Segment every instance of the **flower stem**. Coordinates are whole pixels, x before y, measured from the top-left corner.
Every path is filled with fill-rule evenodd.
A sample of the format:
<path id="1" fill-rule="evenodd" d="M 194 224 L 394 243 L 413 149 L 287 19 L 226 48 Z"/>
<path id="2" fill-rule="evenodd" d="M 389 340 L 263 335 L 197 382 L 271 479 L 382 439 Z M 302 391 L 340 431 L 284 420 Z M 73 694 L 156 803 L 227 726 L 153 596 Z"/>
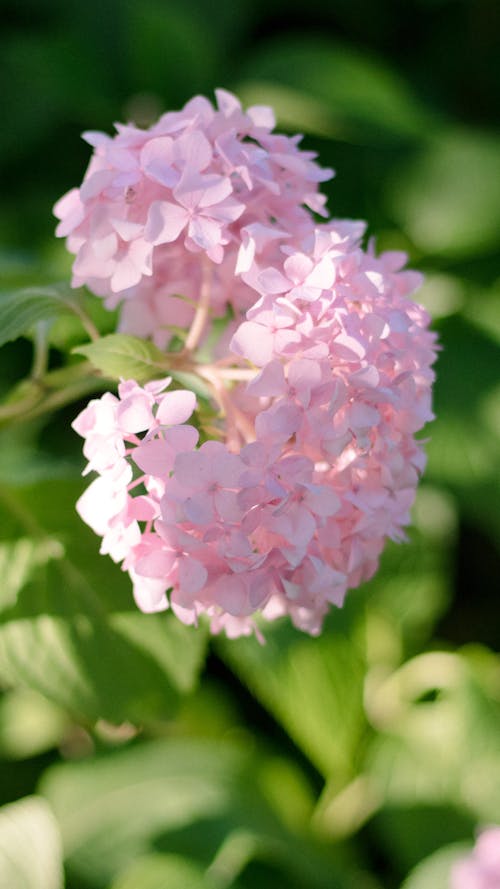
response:
<path id="1" fill-rule="evenodd" d="M 202 279 L 199 302 L 187 337 L 185 343 L 185 347 L 184 351 L 189 353 L 195 351 L 198 346 L 208 318 L 210 302 L 212 277 L 213 272 L 211 263 L 205 262 L 203 265 Z"/>

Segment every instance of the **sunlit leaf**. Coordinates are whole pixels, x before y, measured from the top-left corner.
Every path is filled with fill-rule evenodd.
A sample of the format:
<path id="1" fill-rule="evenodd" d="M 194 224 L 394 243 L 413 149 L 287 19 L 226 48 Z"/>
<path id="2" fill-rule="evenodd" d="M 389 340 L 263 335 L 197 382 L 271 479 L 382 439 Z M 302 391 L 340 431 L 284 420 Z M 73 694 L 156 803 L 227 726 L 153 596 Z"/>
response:
<path id="1" fill-rule="evenodd" d="M 156 377 L 166 376 L 168 372 L 164 354 L 152 343 L 127 334 L 110 334 L 91 343 L 75 348 L 75 352 L 85 356 L 99 370 L 109 377 L 117 379 L 124 378 L 132 378 L 140 382 Z"/>
<path id="2" fill-rule="evenodd" d="M 397 215 L 398 220 L 420 249 L 427 253 L 461 257 L 494 249 L 498 243 L 498 232 L 500 224 L 500 140 L 496 135 L 485 133 L 473 133 L 466 130 L 443 130 L 423 149 L 417 158 L 404 165 L 396 175 L 393 187 L 389 191 L 391 208 Z"/>
<path id="3" fill-rule="evenodd" d="M 20 491 L 2 489 L 3 525 L 11 524 L 11 535 L 19 525 L 29 531 L 39 547 L 28 554 L 34 564 L 30 575 L 18 556 L 21 574 L 16 583 L 16 600 L 2 611 L 0 626 L 0 677 L 9 684 L 30 686 L 84 721 L 108 720 L 113 723 L 163 718 L 170 715 L 180 693 L 192 689 L 201 666 L 206 640 L 205 632 L 184 627 L 171 615 L 143 615 L 132 602 L 130 580 L 111 561 L 98 555 L 96 538 L 81 524 L 73 508 L 80 485 L 53 481 Z M 20 549 L 14 540 L 10 546 Z"/>
<path id="4" fill-rule="evenodd" d="M 110 889 L 164 889 L 178 887 L 184 889 L 218 889 L 206 874 L 204 870 L 191 861 L 183 857 L 172 855 L 153 854 L 138 859 L 117 878 L 111 885 Z"/>
<path id="5" fill-rule="evenodd" d="M 0 886 L 10 889 L 63 889 L 62 852 L 59 829 L 48 803 L 40 797 L 31 796 L 0 808 Z"/>
<path id="6" fill-rule="evenodd" d="M 22 759 L 33 756 L 51 749 L 60 743 L 68 727 L 68 720 L 62 710 L 40 695 L 28 689 L 14 689 L 4 693 L 0 699 L 0 752 L 8 759 Z"/>
<path id="7" fill-rule="evenodd" d="M 497 742 L 500 732 L 500 706 L 482 682 L 478 682 L 475 674 L 465 657 L 447 652 L 432 651 L 413 659 L 382 681 L 373 679 L 367 687 L 366 704 L 369 718 L 378 731 L 368 757 L 368 770 L 378 794 L 388 805 L 410 808 L 419 805 L 452 805 L 480 822 L 500 822 L 500 750 Z M 394 844 L 396 838 L 392 834 L 390 842 Z"/>
<path id="8" fill-rule="evenodd" d="M 440 850 L 419 864 L 410 874 L 400 889 L 450 889 L 450 877 L 453 864 L 471 849 L 463 844 L 455 844 Z"/>
<path id="9" fill-rule="evenodd" d="M 269 806 L 259 787 L 259 761 L 249 751 L 220 741 L 213 742 L 178 739 L 139 744 L 103 757 L 51 767 L 42 780 L 41 790 L 53 807 L 61 827 L 68 870 L 99 889 L 107 885 L 114 875 L 153 851 L 184 856 L 207 869 L 216 884 L 230 885 L 251 858 L 263 856 L 284 870 L 284 885 L 295 885 L 293 880 L 287 881 L 286 872 L 298 875 L 298 884 L 325 889 L 346 889 L 350 884 L 342 879 L 328 850 L 288 831 Z"/>

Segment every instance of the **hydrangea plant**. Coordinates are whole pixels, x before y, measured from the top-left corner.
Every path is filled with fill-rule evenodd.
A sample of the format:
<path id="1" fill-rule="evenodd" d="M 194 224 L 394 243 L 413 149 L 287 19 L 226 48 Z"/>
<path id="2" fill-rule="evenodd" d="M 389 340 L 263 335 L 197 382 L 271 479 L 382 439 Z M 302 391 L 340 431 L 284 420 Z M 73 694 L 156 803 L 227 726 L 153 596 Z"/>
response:
<path id="1" fill-rule="evenodd" d="M 432 418 L 431 399 L 436 343 L 425 309 L 411 298 L 422 276 L 404 269 L 406 256 L 399 252 L 375 253 L 373 246 L 363 247 L 364 222 L 330 219 L 319 185 L 334 174 L 318 165 L 314 153 L 300 149 L 300 137 L 275 134 L 273 109 L 256 105 L 245 112 L 233 94 L 217 89 L 215 109 L 205 97 L 194 97 L 181 111 L 165 113 L 150 129 L 118 125 L 116 135 L 84 134 L 94 151 L 82 185 L 57 202 L 58 232 L 74 255 L 73 286 L 85 285 L 111 309 L 119 307 L 118 333 L 153 342 L 156 349 L 150 380 L 122 379 L 116 395 L 107 392 L 78 415 L 73 427 L 85 440 L 86 471 L 98 473 L 76 506 L 81 516 L 102 539 L 101 550 L 129 572 L 137 605 L 147 613 L 171 608 L 184 623 L 193 624 L 206 613 L 213 632 L 225 631 L 229 638 L 257 632 L 256 614 L 271 620 L 287 613 L 298 628 L 316 635 L 330 606 L 342 606 L 346 592 L 374 575 L 386 539 L 402 540 L 426 456 L 416 434 Z"/>

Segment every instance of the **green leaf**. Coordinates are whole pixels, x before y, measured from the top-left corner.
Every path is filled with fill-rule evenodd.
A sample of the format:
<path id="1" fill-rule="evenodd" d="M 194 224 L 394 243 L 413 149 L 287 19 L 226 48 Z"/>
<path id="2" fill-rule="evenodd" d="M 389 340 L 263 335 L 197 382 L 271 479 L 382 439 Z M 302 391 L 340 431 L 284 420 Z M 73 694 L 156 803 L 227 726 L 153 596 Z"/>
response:
<path id="1" fill-rule="evenodd" d="M 354 597 L 344 611 L 334 611 L 326 622 L 321 638 L 310 638 L 294 629 L 287 621 L 262 626 L 266 641 L 262 647 L 255 639 L 238 639 L 237 643 L 221 640 L 217 646 L 223 657 L 254 694 L 283 726 L 325 777 L 335 776 L 335 783 L 341 786 L 354 775 L 358 747 L 366 727 L 363 710 L 364 654 L 354 629 L 356 625 Z"/>
<path id="2" fill-rule="evenodd" d="M 455 844 L 440 850 L 419 864 L 410 874 L 400 889 L 450 889 L 450 875 L 453 864 L 461 857 L 469 851 L 471 847 L 463 844 Z"/>
<path id="3" fill-rule="evenodd" d="M 34 571 L 52 559 L 61 557 L 63 553 L 62 549 L 56 540 L 48 538 L 42 540 L 31 538 L 21 538 L 12 542 L 0 543 L 0 576 L 2 580 L 2 585 L 0 589 L 0 611 L 15 605 L 19 593 L 29 580 Z"/>
<path id="4" fill-rule="evenodd" d="M 345 889 L 352 884 L 340 877 L 334 858 L 327 847 L 321 847 L 285 827 L 268 804 L 260 788 L 261 753 L 254 757 L 246 744 L 243 748 L 218 740 L 213 742 L 179 738 L 137 744 L 106 756 L 52 766 L 42 777 L 41 791 L 51 803 L 61 826 L 68 872 L 98 889 L 107 886 L 114 876 L 124 872 L 143 856 L 156 852 L 183 856 L 207 870 L 216 886 L 230 886 L 252 858 L 261 857 L 281 868 L 283 885 L 302 885 L 317 889 Z"/>
<path id="5" fill-rule="evenodd" d="M 199 90 L 209 91 L 217 80 L 216 67 L 219 60 L 217 56 L 218 29 L 212 26 L 204 8 L 198 14 L 192 4 L 172 3 L 166 4 L 158 0 L 146 0 L 141 5 L 141 9 L 133 5 L 127 9 L 124 25 L 127 30 L 127 40 L 128 58 L 135 90 L 147 93 L 155 98 L 159 95 L 168 102 L 166 107 L 178 107 L 180 99 L 186 99 Z M 160 107 L 149 112 L 156 115 L 164 109 Z M 154 121 L 148 119 L 148 125 Z"/>
<path id="6" fill-rule="evenodd" d="M 66 287 L 32 287 L 10 292 L 0 293 L 0 346 L 9 341 L 17 338 L 28 331 L 37 322 L 54 318 L 62 314 L 74 311 L 75 295 Z"/>
<path id="7" fill-rule="evenodd" d="M 38 755 L 57 746 L 62 740 L 68 729 L 68 721 L 63 711 L 42 696 L 28 689 L 14 689 L 4 693 L 0 699 L 0 752 L 10 760 L 24 759 Z"/>
<path id="8" fill-rule="evenodd" d="M 193 687 L 202 663 L 206 641 L 206 632 L 182 626 L 171 614 L 144 615 L 133 604 L 130 580 L 110 559 L 98 555 L 97 538 L 87 530 L 76 515 L 74 504 L 82 486 L 60 481 L 52 481 L 19 491 L 4 489 L 0 490 L 0 518 L 13 536 L 20 525 L 37 543 L 25 556 L 15 537 L 10 546 L 18 549 L 18 573 L 15 577 L 16 600 L 0 614 L 0 676 L 6 684 L 27 686 L 39 692 L 83 721 L 92 723 L 100 719 L 119 724 L 125 721 L 135 723 L 169 717 L 180 695 Z"/>
<path id="9" fill-rule="evenodd" d="M 487 534 L 494 536 L 496 530 L 500 530 L 500 516 L 497 506 L 499 492 L 498 455 L 500 447 L 500 392 L 498 373 L 500 362 L 500 345 L 484 331 L 458 315 L 442 320 L 439 331 L 439 337 L 442 348 L 437 365 L 434 404 L 436 420 L 430 427 L 430 440 L 426 447 L 429 459 L 427 477 L 440 485 L 447 484 L 457 495 L 464 514 L 476 524 L 482 524 Z"/>
<path id="10" fill-rule="evenodd" d="M 123 378 L 127 379 L 132 378 L 141 382 L 160 376 L 166 376 L 168 372 L 165 355 L 152 343 L 127 334 L 111 334 L 86 345 L 77 347 L 73 351 L 88 358 L 95 367 L 109 377 L 117 379 Z"/>
<path id="11" fill-rule="evenodd" d="M 449 129 L 440 131 L 418 156 L 398 171 L 389 190 L 389 201 L 398 221 L 421 250 L 432 255 L 462 258 L 496 249 L 500 222 L 500 140 L 497 135 Z"/>
<path id="12" fill-rule="evenodd" d="M 61 840 L 58 827 L 48 803 L 40 797 L 31 796 L 0 808 L 0 885 L 9 889 L 63 889 L 62 855 Z"/>
<path id="13" fill-rule="evenodd" d="M 238 86 L 237 93 L 244 107 L 256 104 L 268 104 L 275 110 L 279 126 L 291 131 L 304 132 L 313 135 L 329 138 L 341 138 L 345 133 L 345 124 L 341 121 L 328 101 L 301 89 L 272 82 L 248 80 Z"/>
<path id="14" fill-rule="evenodd" d="M 205 874 L 204 870 L 188 859 L 175 855 L 152 854 L 138 859 L 113 882 L 110 889 L 167 889 L 167 887 L 178 887 L 184 889 L 216 889 L 215 884 Z"/>
<path id="15" fill-rule="evenodd" d="M 275 102 L 278 118 L 298 126 L 302 108 L 309 97 L 312 101 L 311 110 L 305 114 L 304 125 L 313 123 L 314 131 L 327 135 L 337 134 L 342 138 L 368 144 L 403 138 L 421 139 L 424 131 L 435 123 L 433 114 L 420 103 L 407 84 L 382 59 L 368 56 L 352 47 L 320 37 L 298 37 L 286 35 L 269 41 L 253 54 L 248 69 L 248 82 L 243 81 L 239 88 L 246 101 Z M 324 115 L 324 124 L 320 130 L 315 123 L 320 113 Z"/>
<path id="16" fill-rule="evenodd" d="M 373 741 L 367 760 L 367 770 L 374 789 L 379 798 L 391 807 L 452 806 L 479 821 L 497 823 L 500 819 L 500 752 L 498 742 L 500 734 L 500 704 L 487 683 L 477 680 L 477 663 L 472 667 L 463 655 L 439 651 L 432 651 L 412 659 L 390 675 L 367 686 L 366 707 L 370 720 L 378 732 Z M 396 836 L 391 833 L 390 844 L 395 847 Z"/>
<path id="17" fill-rule="evenodd" d="M 461 808 L 451 805 L 421 805 L 410 803 L 406 805 L 385 805 L 369 823 L 369 829 L 378 849 L 385 850 L 391 861 L 392 867 L 402 876 L 424 859 L 448 844 L 468 840 L 474 833 L 477 822 L 472 814 L 468 814 Z"/>

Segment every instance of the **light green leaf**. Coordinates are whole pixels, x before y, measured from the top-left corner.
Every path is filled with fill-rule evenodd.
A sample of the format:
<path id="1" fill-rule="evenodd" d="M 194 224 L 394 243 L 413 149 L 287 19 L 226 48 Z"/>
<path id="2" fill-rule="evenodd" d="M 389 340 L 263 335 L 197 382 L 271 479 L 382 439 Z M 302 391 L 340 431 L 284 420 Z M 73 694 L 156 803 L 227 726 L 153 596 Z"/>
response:
<path id="1" fill-rule="evenodd" d="M 37 755 L 53 748 L 61 742 L 68 727 L 68 719 L 62 710 L 40 695 L 28 689 L 14 689 L 4 693 L 0 699 L 0 753 L 11 760 L 23 759 Z"/>
<path id="2" fill-rule="evenodd" d="M 48 803 L 40 797 L 31 796 L 0 808 L 0 885 L 9 889 L 63 889 L 62 853 L 62 845 L 58 827 Z"/>
<path id="3" fill-rule="evenodd" d="M 79 520 L 73 507 L 82 486 L 60 481 L 53 481 L 18 491 L 3 488 L 0 492 L 0 516 L 13 535 L 18 527 L 28 530 L 37 545 L 30 557 L 37 569 L 16 579 L 17 599 L 0 614 L 0 676 L 6 684 L 27 686 L 36 690 L 86 723 L 104 719 L 112 723 L 138 722 L 169 717 L 181 694 L 193 687 L 200 669 L 206 642 L 206 632 L 182 626 L 171 614 L 144 615 L 135 608 L 129 578 L 111 560 L 98 555 L 98 541 Z M 15 540 L 7 546 L 16 547 Z"/>
<path id="4" fill-rule="evenodd" d="M 246 80 L 238 86 L 237 93 L 244 107 L 254 104 L 263 104 L 270 105 L 275 111 L 280 126 L 292 131 L 304 132 L 321 137 L 332 138 L 341 138 L 345 133 L 345 124 L 341 121 L 328 101 L 301 89 L 269 81 L 262 81 Z"/>
<path id="5" fill-rule="evenodd" d="M 66 287 L 49 286 L 45 287 L 34 287 L 8 292 L 0 293 L 0 346 L 9 341 L 17 338 L 28 331 L 36 322 L 51 319 L 65 313 L 74 312 L 75 295 Z"/>
<path id="6" fill-rule="evenodd" d="M 178 887 L 184 889 L 216 889 L 214 884 L 199 866 L 185 858 L 175 855 L 152 854 L 138 859 L 113 882 L 110 889 L 165 889 Z"/>
<path id="7" fill-rule="evenodd" d="M 313 889 L 346 889 L 353 884 L 341 877 L 329 848 L 320 846 L 283 825 L 260 790 L 261 753 L 254 757 L 248 747 L 237 747 L 225 742 L 179 738 L 140 743 L 106 756 L 52 766 L 42 778 L 41 791 L 53 807 L 61 827 L 69 873 L 99 889 L 106 887 L 116 874 L 123 873 L 143 856 L 158 852 L 187 857 L 207 869 L 216 886 L 230 886 L 251 859 L 262 857 L 281 871 L 283 885 L 309 886 Z"/>
<path id="8" fill-rule="evenodd" d="M 441 130 L 418 156 L 399 170 L 389 191 L 390 206 L 397 219 L 419 248 L 426 253 L 462 258 L 494 249 L 497 245 L 500 222 L 500 139 L 494 134 L 469 132 L 465 130 Z"/>
<path id="9" fill-rule="evenodd" d="M 484 823 L 500 821 L 500 752 L 498 744 L 500 733 L 500 708 L 498 701 L 476 677 L 477 665 L 472 669 L 464 656 L 447 652 L 433 651 L 412 659 L 382 681 L 372 681 L 367 688 L 366 705 L 371 722 L 377 730 L 367 761 L 367 768 L 377 793 L 388 805 L 404 807 L 451 805 Z"/>
<path id="10" fill-rule="evenodd" d="M 131 378 L 141 382 L 157 377 L 166 376 L 168 372 L 165 355 L 151 342 L 126 334 L 111 334 L 86 345 L 77 347 L 73 351 L 88 358 L 95 367 L 109 377 L 117 379 L 123 378 L 127 379 Z"/>
<path id="11" fill-rule="evenodd" d="M 42 793 L 49 799 L 61 826 L 68 867 L 100 886 L 140 856 L 156 849 L 163 849 L 159 840 L 171 831 L 180 831 L 197 822 L 223 822 L 216 830 L 204 835 L 209 847 L 206 854 L 209 862 L 217 850 L 217 835 L 225 836 L 228 826 L 224 820 L 233 807 L 235 795 L 241 792 L 241 783 L 249 765 L 249 756 L 242 751 L 221 742 L 211 743 L 181 739 L 173 741 L 156 741 L 117 751 L 106 757 L 54 766 L 46 772 L 41 784 Z M 167 848 L 161 851 L 183 851 Z"/>
<path id="12" fill-rule="evenodd" d="M 455 844 L 440 850 L 422 862 L 413 870 L 405 881 L 401 889 L 450 889 L 450 876 L 453 865 L 456 861 L 470 850 L 470 845 Z"/>

